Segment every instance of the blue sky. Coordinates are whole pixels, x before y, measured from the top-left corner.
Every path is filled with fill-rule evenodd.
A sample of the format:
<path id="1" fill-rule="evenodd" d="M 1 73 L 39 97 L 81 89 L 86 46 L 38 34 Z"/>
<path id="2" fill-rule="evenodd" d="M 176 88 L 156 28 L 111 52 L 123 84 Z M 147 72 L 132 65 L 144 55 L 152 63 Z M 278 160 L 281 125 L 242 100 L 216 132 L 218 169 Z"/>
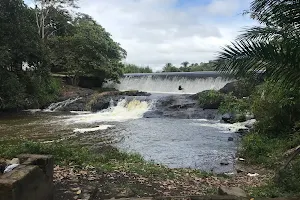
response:
<path id="1" fill-rule="evenodd" d="M 243 28 L 257 24 L 248 17 L 241 14 L 244 10 L 249 8 L 251 0 L 79 0 L 80 11 L 89 14 L 107 30 L 117 42 L 121 43 L 121 46 L 126 49 L 128 53 L 127 62 L 145 66 L 148 65 L 155 70 L 161 69 L 165 63 L 170 62 L 174 64 L 179 64 L 184 61 L 195 62 L 204 62 L 215 58 L 216 54 L 221 47 L 233 41 Z"/>

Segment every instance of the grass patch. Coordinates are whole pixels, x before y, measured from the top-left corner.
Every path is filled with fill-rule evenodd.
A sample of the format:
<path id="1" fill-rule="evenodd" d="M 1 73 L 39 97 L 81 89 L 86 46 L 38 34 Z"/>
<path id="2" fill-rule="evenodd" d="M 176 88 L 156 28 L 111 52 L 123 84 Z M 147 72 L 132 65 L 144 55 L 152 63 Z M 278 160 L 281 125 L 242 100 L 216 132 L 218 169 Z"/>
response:
<path id="1" fill-rule="evenodd" d="M 260 187 L 248 188 L 250 194 L 255 197 L 278 197 L 298 195 L 300 194 L 300 160 L 299 158 L 293 161 L 287 168 L 283 170 L 278 171 L 282 165 L 287 158 L 284 154 L 286 151 L 299 145 L 300 137 L 298 133 L 292 135 L 279 137 L 272 137 L 265 135 L 256 133 L 252 133 L 245 136 L 242 141 L 242 148 L 240 152 L 241 156 L 245 158 L 247 163 L 252 164 L 259 164 L 265 167 L 273 169 L 280 172 L 277 177 L 268 184 Z"/>
<path id="2" fill-rule="evenodd" d="M 104 147 L 97 149 L 90 149 L 75 143 L 70 143 L 67 141 L 62 142 L 46 143 L 47 144 L 26 140 L 6 140 L 0 142 L 0 157 L 10 159 L 24 153 L 37 154 L 49 154 L 54 156 L 56 164 L 63 165 L 73 165 L 78 167 L 93 166 L 99 170 L 107 172 L 120 171 L 124 171 L 130 173 L 136 173 L 143 176 L 151 178 L 152 177 L 158 179 L 175 179 L 187 174 L 199 177 L 206 177 L 212 175 L 198 170 L 188 169 L 171 169 L 161 165 L 146 161 L 138 154 L 134 154 L 122 152 L 115 148 L 111 147 Z"/>

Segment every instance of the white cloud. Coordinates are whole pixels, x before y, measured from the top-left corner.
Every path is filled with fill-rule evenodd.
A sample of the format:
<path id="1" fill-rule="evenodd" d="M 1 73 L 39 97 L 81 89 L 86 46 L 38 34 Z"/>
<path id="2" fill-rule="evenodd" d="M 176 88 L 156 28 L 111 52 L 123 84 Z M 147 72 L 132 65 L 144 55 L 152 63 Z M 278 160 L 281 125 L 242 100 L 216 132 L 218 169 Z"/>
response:
<path id="1" fill-rule="evenodd" d="M 127 62 L 142 65 L 148 65 L 155 69 L 161 69 L 165 63 L 170 62 L 174 64 L 179 64 L 183 61 L 196 62 L 201 62 L 213 59 L 217 52 L 223 45 L 228 44 L 235 38 L 242 27 L 248 26 L 254 23 L 245 16 L 239 14 L 249 6 L 249 0 L 211 0 L 211 4 L 186 7 L 182 8 L 176 7 L 177 0 L 80 0 L 80 11 L 88 14 L 95 18 L 106 30 L 112 34 L 113 39 L 122 44 L 120 45 L 128 52 Z"/>

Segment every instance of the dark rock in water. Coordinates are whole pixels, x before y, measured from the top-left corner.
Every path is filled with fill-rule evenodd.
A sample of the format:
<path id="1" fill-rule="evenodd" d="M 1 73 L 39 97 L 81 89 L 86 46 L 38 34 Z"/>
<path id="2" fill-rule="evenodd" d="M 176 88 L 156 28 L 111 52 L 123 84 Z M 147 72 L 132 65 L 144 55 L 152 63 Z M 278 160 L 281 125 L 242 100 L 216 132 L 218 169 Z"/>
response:
<path id="1" fill-rule="evenodd" d="M 224 160 L 221 160 L 220 164 L 223 165 L 229 165 L 229 161 L 226 159 L 222 159 Z"/>
<path id="2" fill-rule="evenodd" d="M 144 114 L 144 117 L 149 118 L 159 118 L 164 117 L 182 119 L 215 119 L 219 117 L 217 110 L 213 109 L 209 109 L 203 110 L 203 109 L 199 107 L 197 100 L 193 100 L 190 95 L 173 95 L 171 96 L 163 97 L 157 100 L 157 102 L 154 107 L 154 109 Z"/>
<path id="3" fill-rule="evenodd" d="M 249 133 L 249 129 L 245 128 L 240 128 L 242 129 L 237 129 L 239 130 L 235 132 L 238 133 L 242 135 L 247 135 L 245 134 Z"/>
<path id="4" fill-rule="evenodd" d="M 232 137 L 228 137 L 228 141 L 233 141 L 235 139 Z"/>
<path id="5" fill-rule="evenodd" d="M 137 91 L 123 91 L 125 92 L 117 91 L 110 91 L 106 92 L 98 93 L 94 90 L 91 94 L 91 90 L 87 89 L 86 93 L 82 93 L 81 99 L 78 100 L 63 107 L 58 110 L 63 111 L 90 111 L 94 112 L 109 108 L 109 106 L 113 103 L 114 107 L 120 99 L 124 99 L 126 97 L 131 97 L 148 96 L 152 94 L 150 94 L 145 92 Z"/>
<path id="6" fill-rule="evenodd" d="M 222 119 L 225 123 L 229 123 L 232 124 L 238 122 L 244 122 L 246 121 L 246 117 L 245 115 L 235 114 L 227 113 L 222 115 Z"/>
<path id="7" fill-rule="evenodd" d="M 154 110 L 156 111 L 149 111 L 145 113 L 143 117 L 146 118 L 159 118 L 163 117 L 163 112 L 158 110 Z"/>
<path id="8" fill-rule="evenodd" d="M 229 113 L 225 113 L 227 114 L 223 114 L 222 117 L 221 117 L 224 122 L 228 123 L 232 123 L 233 115 Z"/>

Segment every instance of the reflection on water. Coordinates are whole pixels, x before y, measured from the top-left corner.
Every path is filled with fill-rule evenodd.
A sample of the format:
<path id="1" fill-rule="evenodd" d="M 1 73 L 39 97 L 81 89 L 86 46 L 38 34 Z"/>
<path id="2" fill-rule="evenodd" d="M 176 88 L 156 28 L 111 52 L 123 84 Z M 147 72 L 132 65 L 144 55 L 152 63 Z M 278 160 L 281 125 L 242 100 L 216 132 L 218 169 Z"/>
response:
<path id="1" fill-rule="evenodd" d="M 229 142 L 227 137 L 235 137 L 235 134 L 229 131 L 227 127 L 219 126 L 217 122 L 210 121 L 194 120 L 164 119 L 139 119 L 126 123 L 122 132 L 123 140 L 115 146 L 128 151 L 140 153 L 145 159 L 150 160 L 167 165 L 174 168 L 181 167 L 199 168 L 206 171 L 223 172 L 230 172 L 233 168 L 234 158 L 237 146 L 235 142 Z M 228 161 L 229 165 L 225 166 L 221 166 L 220 163 L 224 159 Z M 208 124 L 208 123 L 216 125 L 215 127 L 203 126 L 200 124 Z"/>

